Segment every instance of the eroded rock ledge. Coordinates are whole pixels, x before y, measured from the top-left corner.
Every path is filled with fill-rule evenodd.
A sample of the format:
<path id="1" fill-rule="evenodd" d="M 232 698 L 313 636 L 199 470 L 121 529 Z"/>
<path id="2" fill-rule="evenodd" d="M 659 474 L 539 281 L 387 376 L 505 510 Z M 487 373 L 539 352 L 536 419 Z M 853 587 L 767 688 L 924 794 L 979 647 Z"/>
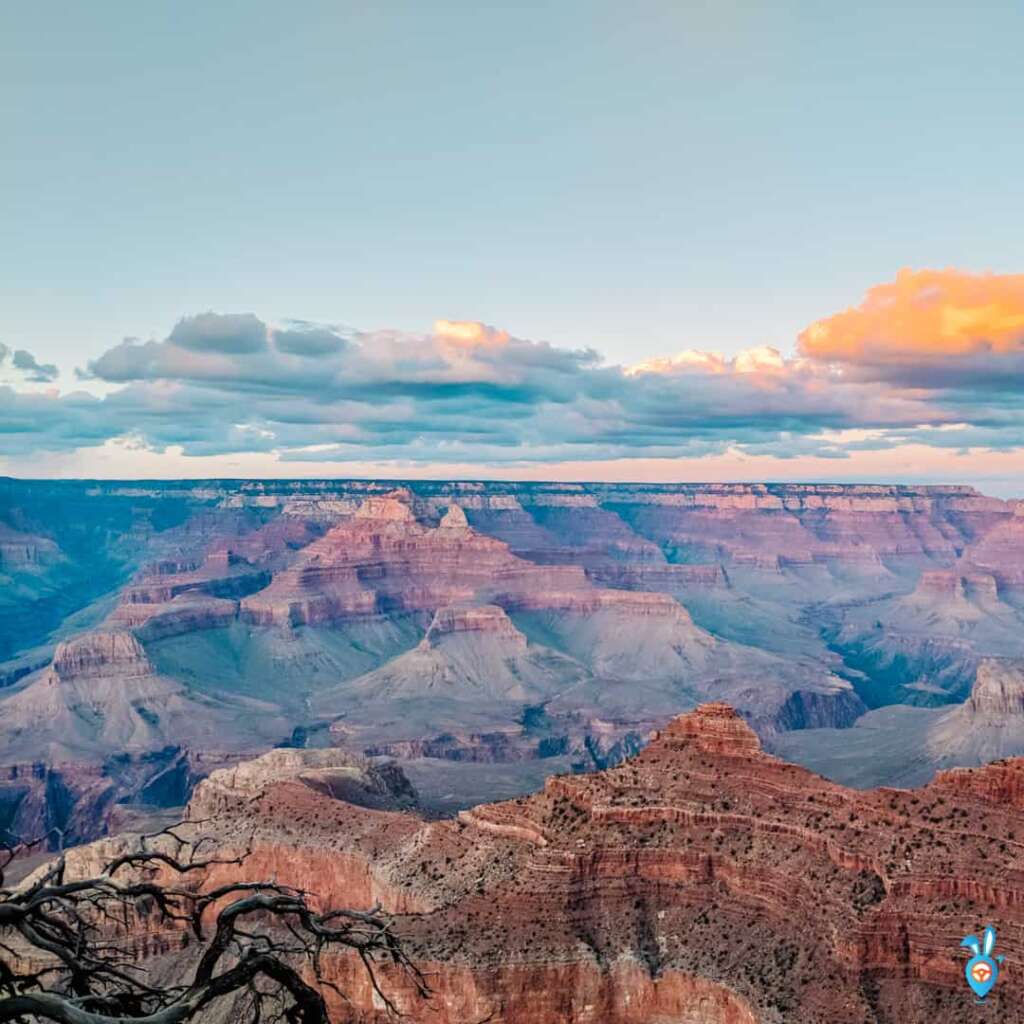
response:
<path id="1" fill-rule="evenodd" d="M 671 722 L 637 757 L 601 773 L 553 778 L 534 796 L 476 808 L 454 821 L 426 822 L 409 814 L 356 807 L 303 780 L 307 755 L 279 754 L 221 777 L 247 799 L 219 803 L 212 835 L 221 849 L 255 848 L 245 871 L 270 872 L 279 881 L 315 889 L 324 903 L 380 902 L 395 914 L 405 941 L 436 991 L 429 1008 L 418 1004 L 404 980 L 386 972 L 383 981 L 412 1019 L 447 1024 L 486 1019 L 502 1024 L 625 1024 L 660 1021 L 724 1024 L 867 1024 L 910 1021 L 957 1024 L 975 1010 L 963 982 L 959 938 L 990 920 L 997 924 L 1007 969 L 988 1006 L 993 1019 L 1016 1020 L 1024 1011 L 1022 927 L 1024 923 L 1024 761 L 948 772 L 920 790 L 852 791 L 764 753 L 752 729 L 726 704 L 708 704 Z M 346 989 L 352 1003 L 335 1007 L 338 1022 L 383 1024 L 385 1018 L 353 962 L 331 960 L 329 975 Z M 154 956 L 174 944 L 151 936 L 139 941 L 139 956 Z M 220 865 L 200 883 L 221 885 L 238 868 Z M 194 810 L 204 811 L 204 785 L 197 792 Z"/>

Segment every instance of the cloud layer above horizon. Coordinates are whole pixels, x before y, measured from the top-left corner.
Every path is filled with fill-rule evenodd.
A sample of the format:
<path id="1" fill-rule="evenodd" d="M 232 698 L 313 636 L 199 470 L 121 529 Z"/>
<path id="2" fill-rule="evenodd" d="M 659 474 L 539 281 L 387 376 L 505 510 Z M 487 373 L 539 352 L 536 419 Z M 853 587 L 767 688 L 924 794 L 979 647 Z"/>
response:
<path id="1" fill-rule="evenodd" d="M 932 449 L 1014 451 L 1024 445 L 1024 276 L 907 270 L 870 290 L 859 305 L 809 325 L 790 354 L 759 346 L 730 357 L 697 349 L 624 367 L 605 364 L 597 352 L 522 339 L 481 323 L 439 320 L 430 333 L 363 332 L 300 321 L 269 325 L 251 313 L 203 313 L 182 318 L 164 340 L 125 339 L 76 372 L 82 384 L 69 394 L 54 390 L 57 367 L 39 363 L 29 352 L 0 347 L 0 371 L 6 379 L 0 416 L 0 455 L 19 457 L 32 452 L 68 452 L 118 441 L 132 447 L 201 457 L 254 452 L 285 464 L 344 463 L 517 466 L 630 459 L 700 459 L 730 452 L 751 457 L 845 459 L 861 452 L 922 445 Z"/>

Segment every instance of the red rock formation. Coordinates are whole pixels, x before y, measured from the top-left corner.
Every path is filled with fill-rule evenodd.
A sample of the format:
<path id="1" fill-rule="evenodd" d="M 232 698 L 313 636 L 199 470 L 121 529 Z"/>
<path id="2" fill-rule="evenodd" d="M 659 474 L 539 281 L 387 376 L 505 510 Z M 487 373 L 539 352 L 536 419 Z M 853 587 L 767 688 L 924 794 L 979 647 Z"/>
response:
<path id="1" fill-rule="evenodd" d="M 963 599 L 965 595 L 962 578 L 959 573 L 942 570 L 924 571 L 920 577 L 916 589 L 919 594 L 946 598 Z"/>
<path id="2" fill-rule="evenodd" d="M 353 703 L 364 706 L 368 700 L 380 701 L 431 698 L 472 702 L 479 710 L 469 718 L 495 721 L 499 725 L 516 716 L 524 703 L 543 701 L 583 674 L 579 665 L 553 651 L 529 645 L 526 636 L 517 629 L 502 607 L 491 604 L 471 606 L 445 606 L 439 609 L 418 646 L 358 679 L 322 691 L 313 701 L 314 710 L 328 715 L 351 711 Z M 387 738 L 407 737 L 415 722 L 430 737 L 437 730 L 437 713 L 428 707 L 417 717 L 409 710 L 397 734 Z M 381 713 L 363 706 L 360 719 L 371 724 Z M 338 724 L 345 728 L 352 722 L 347 714 Z M 382 739 L 377 728 L 376 741 Z"/>
<path id="3" fill-rule="evenodd" d="M 727 577 L 720 564 L 690 564 L 606 562 L 599 566 L 587 569 L 588 576 L 599 585 L 635 590 L 673 592 L 692 587 L 709 588 L 727 585 Z"/>
<path id="4" fill-rule="evenodd" d="M 991 763 L 982 770 L 958 767 L 938 773 L 929 787 L 935 791 L 949 791 L 964 799 L 979 800 L 1024 811 L 1024 758 L 1015 758 Z"/>
<path id="5" fill-rule="evenodd" d="M 1011 514 L 1005 503 L 979 495 L 970 488 L 930 488 L 877 485 L 722 485 L 682 485 L 673 492 L 619 494 L 616 500 L 633 505 L 632 524 L 643 535 L 678 549 L 719 553 L 742 563 L 770 567 L 777 563 L 793 565 L 829 560 L 875 563 L 879 557 L 925 556 L 953 561 L 961 545 Z"/>
<path id="6" fill-rule="evenodd" d="M 692 628 L 692 621 L 686 609 L 670 596 L 661 593 L 607 589 L 588 589 L 581 588 L 569 590 L 552 589 L 535 591 L 526 589 L 501 593 L 496 598 L 505 606 L 518 611 L 550 611 L 587 615 L 606 610 L 612 610 L 640 618 L 670 619 Z"/>
<path id="7" fill-rule="evenodd" d="M 0 838 L 18 837 L 30 840 L 53 836 L 52 829 L 56 827 L 61 829 L 68 844 L 90 840 L 104 833 L 117 793 L 114 782 L 99 764 L 85 762 L 71 762 L 53 766 L 40 762 L 5 764 L 0 769 Z"/>
<path id="8" fill-rule="evenodd" d="M 239 755 L 215 754 L 196 755 L 188 751 L 172 747 L 138 756 L 120 755 L 103 764 L 96 761 L 65 761 L 51 765 L 40 761 L 0 765 L 0 836 L 11 835 L 27 840 L 43 839 L 53 848 L 61 843 L 67 846 L 90 841 L 110 831 L 119 831 L 123 802 L 134 801 L 148 807 L 181 807 L 187 799 L 195 781 L 212 768 L 221 766 Z"/>
<path id="9" fill-rule="evenodd" d="M 109 616 L 109 623 L 134 629 L 146 640 L 226 625 L 237 616 L 237 598 L 260 589 L 270 581 L 270 573 L 226 548 L 216 548 L 201 559 L 167 558 L 145 567 L 121 593 L 120 605 Z M 265 559 L 271 557 L 272 549 L 264 548 L 261 555 Z M 270 543 L 265 536 L 259 543 Z"/>
<path id="10" fill-rule="evenodd" d="M 459 505 L 454 504 L 449 507 L 439 523 L 439 527 L 443 529 L 462 530 L 468 530 L 469 524 L 465 513 Z"/>
<path id="11" fill-rule="evenodd" d="M 565 494 L 542 493 L 531 496 L 526 509 L 518 504 L 513 508 L 496 507 L 491 503 L 470 511 L 470 520 L 474 526 L 509 543 L 513 552 L 532 561 L 548 564 L 581 564 L 590 571 L 613 571 L 625 563 L 665 567 L 665 556 L 657 544 L 639 534 L 615 511 L 601 507 L 596 495 L 575 493 Z"/>
<path id="12" fill-rule="evenodd" d="M 367 755 L 394 757 L 402 759 L 423 758 L 443 759 L 453 761 L 479 763 L 506 763 L 532 759 L 537 756 L 536 742 L 531 742 L 517 730 L 511 729 L 486 733 L 448 733 L 430 738 L 391 741 L 371 746 L 366 751 Z"/>
<path id="13" fill-rule="evenodd" d="M 580 566 L 541 568 L 512 555 L 506 544 L 469 529 L 464 514 L 453 505 L 437 528 L 432 529 L 417 522 L 408 503 L 396 496 L 369 497 L 351 519 L 331 529 L 324 537 L 308 546 L 294 565 L 276 576 L 269 587 L 242 600 L 242 617 L 257 624 L 315 624 L 382 612 L 435 612 L 439 607 L 474 600 L 506 604 L 515 599 L 542 601 L 546 592 L 591 589 Z"/>
<path id="14" fill-rule="evenodd" d="M 442 636 L 463 633 L 481 633 L 499 637 L 516 647 L 525 649 L 527 645 L 526 637 L 515 627 L 504 610 L 496 605 L 479 605 L 477 606 L 446 606 L 437 610 L 420 646 L 424 648 L 434 647 Z"/>
<path id="15" fill-rule="evenodd" d="M 128 603 L 120 605 L 108 619 L 109 623 L 130 628 L 145 642 L 170 636 L 186 634 L 205 629 L 213 629 L 225 626 L 237 618 L 238 602 L 231 600 L 213 597 L 185 595 L 163 603 Z"/>
<path id="16" fill-rule="evenodd" d="M 125 631 L 94 631 L 79 635 L 58 645 L 52 661 L 52 670 L 60 680 L 66 681 L 104 677 L 114 675 L 131 678 L 150 674 L 153 670 L 142 646 L 135 637 Z"/>
<path id="17" fill-rule="evenodd" d="M 293 779 L 334 799 L 360 806 L 381 809 L 408 809 L 416 806 L 416 793 L 401 770 L 391 761 L 372 761 L 336 748 L 304 749 L 278 748 L 255 759 L 216 770 L 198 785 L 190 800 L 190 816 L 206 819 L 222 815 L 244 813 L 248 804 L 270 785 Z"/>
<path id="18" fill-rule="evenodd" d="M 964 565 L 992 576 L 1000 586 L 1018 590 L 1024 587 L 1024 505 L 1017 504 L 1013 509 L 1013 514 L 998 521 L 963 552 L 962 561 Z"/>
<path id="19" fill-rule="evenodd" d="M 698 698 L 723 697 L 742 709 L 759 733 L 852 723 L 865 709 L 859 697 L 831 673 L 854 679 L 867 704 L 962 700 L 981 658 L 1020 655 L 1024 574 L 1024 507 L 956 487 L 724 484 L 644 485 L 418 482 L 398 491 L 387 481 L 286 481 L 48 484 L 6 481 L 0 559 L 9 571 L 30 571 L 41 590 L 38 605 L 13 594 L 0 628 L 25 659 L 1 667 L 0 730 L 11 759 L 76 760 L 90 750 L 98 763 L 126 745 L 222 743 L 208 720 L 215 717 L 239 746 L 327 729 L 329 717 L 344 713 L 356 747 L 443 753 L 444 757 L 614 756 Z M 99 594 L 84 588 L 79 606 L 41 568 L 53 551 L 33 507 L 67 500 L 70 520 L 94 504 L 112 509 L 105 526 L 116 566 L 141 564 L 101 632 L 130 631 L 145 645 L 176 635 L 184 639 L 150 649 L 163 678 L 134 655 L 110 652 L 108 667 L 89 677 L 88 652 L 61 652 L 51 673 L 39 673 L 51 650 L 50 629 Z M 1011 703 L 982 689 L 963 712 L 992 732 L 982 751 L 1009 752 Z M 526 706 L 543 707 L 553 725 L 528 735 L 513 728 Z M 319 703 L 334 686 L 352 689 L 350 705 Z M 969 749 L 948 732 L 935 735 L 946 753 Z M 239 691 L 280 702 L 280 708 L 235 701 Z M 585 724 L 599 718 L 611 724 L 600 743 Z M 121 578 L 107 567 L 96 586 L 111 587 Z M 261 729 L 280 710 L 280 734 Z M 74 749 L 43 749 L 69 736 Z M 368 699 L 405 702 L 400 712 Z M 946 723 L 962 735 L 963 715 Z M 462 702 L 442 711 L 433 700 Z M 912 593 L 913 575 L 930 567 Z M 190 646 L 188 634 L 211 630 Z"/>
<path id="20" fill-rule="evenodd" d="M 985 1011 L 997 1020 L 1017 1020 L 1024 1011 L 1024 769 L 1019 762 L 945 773 L 924 789 L 854 791 L 762 753 L 754 734 L 729 707 L 715 703 L 671 722 L 635 759 L 602 773 L 552 778 L 536 796 L 475 808 L 453 821 L 426 823 L 410 816 L 358 809 L 291 779 L 268 779 L 259 797 L 222 810 L 212 827 L 221 849 L 237 849 L 253 835 L 253 870 L 317 892 L 323 904 L 379 901 L 397 915 L 397 928 L 435 990 L 430 1004 L 419 1003 L 403 979 L 386 970 L 382 982 L 411 1019 L 446 1024 L 488 1019 L 498 1024 L 637 1024 L 662 1020 L 738 1024 L 863 1024 L 928 1020 L 936 1024 L 958 1024 L 977 1012 L 963 978 L 959 938 L 991 920 L 999 929 L 1005 972 Z M 337 1024 L 383 1024 L 386 1018 L 352 961 L 327 960 L 328 977 L 343 986 L 351 1001 L 334 1005 Z M 219 885 L 239 869 L 220 864 L 200 884 Z"/>

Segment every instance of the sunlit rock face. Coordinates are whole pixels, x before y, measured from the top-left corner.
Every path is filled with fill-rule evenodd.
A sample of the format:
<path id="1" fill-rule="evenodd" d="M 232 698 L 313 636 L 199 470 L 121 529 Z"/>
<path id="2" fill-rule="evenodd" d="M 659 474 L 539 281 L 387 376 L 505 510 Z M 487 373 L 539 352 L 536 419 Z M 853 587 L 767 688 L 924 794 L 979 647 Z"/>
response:
<path id="1" fill-rule="evenodd" d="M 253 849 L 247 868 L 317 893 L 320 904 L 381 905 L 395 915 L 396 927 L 434 992 L 428 1005 L 417 999 L 408 978 L 383 966 L 380 983 L 410 1018 L 451 1023 L 489 1019 L 516 1024 L 678 1021 L 760 1024 L 873 1024 L 882 1020 L 957 1024 L 977 1011 L 963 980 L 959 941 L 982 921 L 996 920 L 1007 968 L 986 1009 L 998 1020 L 1015 1020 L 1024 1010 L 1024 989 L 1014 965 L 1021 962 L 1024 812 L 1024 761 L 949 771 L 919 790 L 850 790 L 764 753 L 751 728 L 729 706 L 713 702 L 669 722 L 638 755 L 607 771 L 553 777 L 536 795 L 473 808 L 446 822 L 356 806 L 301 778 L 305 767 L 288 755 L 217 774 L 197 789 L 192 811 L 218 810 L 208 829 L 214 850 Z M 332 1020 L 383 1024 L 387 1017 L 355 961 L 327 956 L 324 969 L 349 997 L 334 1004 Z M 144 959 L 173 948 L 178 970 L 186 963 L 172 939 L 152 937 L 137 948 Z M 239 876 L 239 865 L 218 864 L 196 883 L 211 888 Z M 220 789 L 246 798 L 213 798 Z"/>
<path id="2" fill-rule="evenodd" d="M 196 789 L 189 804 L 190 814 L 206 819 L 226 814 L 244 813 L 246 804 L 259 797 L 268 786 L 286 781 L 297 781 L 320 793 L 356 805 L 379 809 L 411 809 L 416 807 L 416 792 L 393 761 L 369 760 L 335 748 L 310 749 L 275 749 L 257 758 L 213 771 Z"/>

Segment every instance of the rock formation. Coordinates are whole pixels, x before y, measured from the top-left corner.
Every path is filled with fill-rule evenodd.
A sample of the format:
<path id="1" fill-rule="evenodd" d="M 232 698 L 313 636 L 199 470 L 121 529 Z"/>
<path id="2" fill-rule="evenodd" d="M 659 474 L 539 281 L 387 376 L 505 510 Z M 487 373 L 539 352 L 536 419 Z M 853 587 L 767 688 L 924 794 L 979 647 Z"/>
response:
<path id="1" fill-rule="evenodd" d="M 971 695 L 962 710 L 964 716 L 975 720 L 986 719 L 1000 723 L 1012 719 L 1024 719 L 1024 660 L 984 659 L 979 666 Z"/>
<path id="2" fill-rule="evenodd" d="M 419 646 L 360 678 L 323 691 L 315 700 L 315 707 L 324 714 L 333 709 L 340 711 L 353 701 L 434 697 L 446 700 L 470 700 L 496 709 L 494 702 L 512 702 L 516 708 L 547 699 L 584 675 L 580 666 L 556 652 L 539 646 L 531 647 L 503 609 L 496 605 L 456 606 L 438 608 Z"/>
<path id="3" fill-rule="evenodd" d="M 10 763 L 101 765 L 122 749 L 141 756 L 168 747 L 188 749 L 192 757 L 262 749 L 282 741 L 425 754 L 427 773 L 467 760 L 603 765 L 628 753 L 672 716 L 706 699 L 728 699 L 764 739 L 797 756 L 820 739 L 844 779 L 851 768 L 892 769 L 887 781 L 922 780 L 930 770 L 1016 749 L 1012 711 L 985 693 L 954 717 L 987 659 L 1024 658 L 1024 508 L 959 487 L 762 484 L 615 484 L 303 480 L 118 483 L 0 481 L 0 736 Z M 86 650 L 100 636 L 117 637 L 125 652 Z M 106 663 L 89 677 L 93 656 Z"/>
<path id="4" fill-rule="evenodd" d="M 495 605 L 445 606 L 437 610 L 419 648 L 426 650 L 437 646 L 448 636 L 461 633 L 482 634 L 499 637 L 508 641 L 513 647 L 524 648 L 528 645 L 525 636 L 517 630 L 503 609 Z"/>
<path id="5" fill-rule="evenodd" d="M 269 587 L 241 601 L 245 620 L 264 625 L 314 625 L 380 613 L 433 613 L 440 606 L 502 594 L 535 593 L 540 600 L 547 589 L 563 590 L 590 587 L 582 569 L 573 566 L 543 570 L 511 554 L 506 544 L 467 528 L 464 515 L 451 509 L 435 529 L 417 522 L 409 504 L 400 496 L 368 497 L 351 519 L 332 528 L 323 538 L 309 545 L 291 567 L 274 578 Z"/>
<path id="6" fill-rule="evenodd" d="M 913 786 L 926 782 L 939 770 L 955 765 L 974 766 L 1007 757 L 1024 757 L 1024 659 L 984 658 L 979 662 L 970 695 L 962 705 L 934 708 L 886 707 L 867 713 L 848 731 L 814 728 L 773 737 L 773 748 L 785 756 L 795 758 L 830 777 L 856 785 L 869 785 L 887 782 Z"/>
<path id="7" fill-rule="evenodd" d="M 197 786 L 189 805 L 190 817 L 206 819 L 226 815 L 244 814 L 246 807 L 268 787 L 286 781 L 297 781 L 331 798 L 359 806 L 377 809 L 414 809 L 417 803 L 416 792 L 394 761 L 361 758 L 335 748 L 303 750 L 285 748 L 272 750 L 256 759 L 214 771 Z"/>
<path id="8" fill-rule="evenodd" d="M 41 761 L 4 764 L 0 769 L 0 840 L 42 840 L 49 849 L 78 844 L 127 827 L 128 805 L 151 812 L 164 808 L 180 808 L 187 801 L 195 783 L 212 768 L 230 761 L 232 755 L 199 755 L 174 747 L 138 754 L 117 754 L 101 763 L 97 761 L 65 761 L 52 765 Z"/>
<path id="9" fill-rule="evenodd" d="M 1002 588 L 1014 595 L 1019 595 L 1024 586 L 1024 507 L 1019 503 L 1012 508 L 1012 514 L 998 519 L 988 531 L 978 531 L 978 535 L 963 553 L 962 562 L 970 568 L 992 576 Z"/>
<path id="10" fill-rule="evenodd" d="M 1017 1020 L 1024 1011 L 1021 932 L 1024 921 L 1024 769 L 1020 761 L 946 773 L 921 790 L 849 790 L 763 753 L 756 736 L 730 707 L 711 703 L 670 723 L 638 756 L 613 769 L 588 775 L 553 777 L 536 796 L 474 808 L 453 821 L 427 823 L 412 816 L 358 808 L 295 779 L 290 768 L 245 803 L 221 803 L 211 828 L 216 849 L 253 848 L 245 870 L 317 892 L 322 904 L 383 904 L 434 990 L 429 1005 L 418 1001 L 406 980 L 384 967 L 380 983 L 412 1019 L 448 1024 L 487 1020 L 502 1024 L 634 1024 L 664 1020 L 724 1024 L 868 1024 L 916 1021 L 957 1024 L 979 1012 L 964 982 L 960 938 L 991 920 L 998 925 L 1005 971 L 985 1010 L 994 1020 Z M 349 997 L 333 1005 L 338 1024 L 382 1024 L 387 1018 L 352 960 L 326 958 L 325 972 Z M 182 963 L 181 943 L 152 937 L 140 955 L 158 959 L 166 948 Z M 218 865 L 196 884 L 213 887 L 237 876 L 238 866 Z"/>
<path id="11" fill-rule="evenodd" d="M 0 746 L 9 762 L 44 760 L 51 765 L 92 757 L 102 761 L 113 754 L 151 752 L 182 744 L 202 750 L 253 749 L 286 733 L 287 727 L 270 706 L 227 696 L 215 698 L 189 692 L 182 684 L 157 674 L 139 641 L 128 630 L 87 632 L 58 645 L 51 666 L 20 681 L 3 703 L 0 719 Z"/>
<path id="12" fill-rule="evenodd" d="M 152 673 L 152 667 L 141 644 L 131 633 L 124 631 L 88 633 L 62 643 L 56 649 L 51 666 L 53 674 L 62 682 L 118 676 L 126 678 L 138 678 Z"/>
<path id="13" fill-rule="evenodd" d="M 49 538 L 20 531 L 0 522 L 0 572 L 6 573 L 36 569 L 54 562 L 60 558 L 61 554 L 57 544 Z"/>
<path id="14" fill-rule="evenodd" d="M 238 609 L 237 598 L 261 589 L 271 581 L 269 572 L 225 548 L 212 551 L 201 560 L 167 559 L 146 566 L 121 593 L 121 602 L 108 619 L 113 624 L 130 627 L 147 640 L 223 626 L 234 620 Z"/>
<path id="15" fill-rule="evenodd" d="M 468 521 L 465 513 L 459 505 L 453 503 L 448 509 L 442 518 L 439 523 L 439 527 L 443 529 L 463 530 L 468 529 Z"/>

